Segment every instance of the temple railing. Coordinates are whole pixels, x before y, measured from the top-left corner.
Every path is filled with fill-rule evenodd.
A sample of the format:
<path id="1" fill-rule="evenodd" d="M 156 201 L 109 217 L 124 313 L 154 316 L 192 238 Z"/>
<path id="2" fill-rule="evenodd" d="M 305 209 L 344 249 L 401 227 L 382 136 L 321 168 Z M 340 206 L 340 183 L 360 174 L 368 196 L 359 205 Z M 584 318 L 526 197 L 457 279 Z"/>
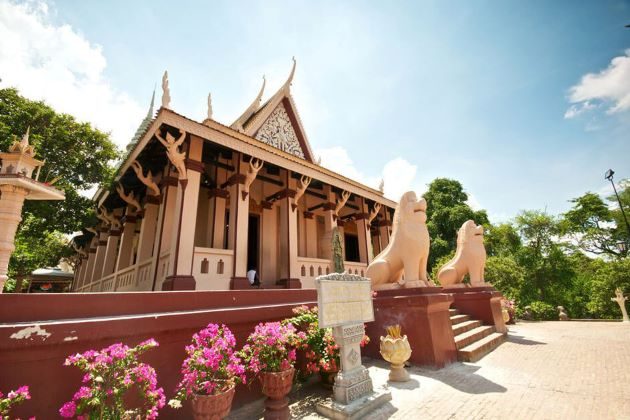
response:
<path id="1" fill-rule="evenodd" d="M 132 265 L 117 272 L 116 274 L 115 291 L 127 291 L 136 290 L 135 278 L 136 266 Z"/>
<path id="2" fill-rule="evenodd" d="M 344 261 L 344 268 L 347 273 L 352 274 L 360 275 L 361 276 L 365 276 L 367 265 L 366 263 L 354 262 Z"/>
<path id="3" fill-rule="evenodd" d="M 101 285 L 100 290 L 102 292 L 109 292 L 114 290 L 115 281 L 116 277 L 116 273 L 113 273 L 109 275 L 104 277 L 100 280 Z"/>
<path id="4" fill-rule="evenodd" d="M 304 257 L 297 257 L 298 267 L 298 274 L 303 288 L 315 288 L 315 279 L 319 276 L 328 274 L 333 271 L 332 268 L 332 262 L 327 259 L 323 259 Z"/>
<path id="5" fill-rule="evenodd" d="M 195 247 L 193 261 L 193 266 L 192 273 L 196 281 L 196 290 L 229 290 L 233 269 L 233 265 L 234 251 L 221 249 L 200 247 Z"/>
<path id="6" fill-rule="evenodd" d="M 157 267 L 157 277 L 155 290 L 158 291 L 162 290 L 162 284 L 167 277 L 170 264 L 170 252 L 163 252 L 157 262 L 158 266 Z"/>

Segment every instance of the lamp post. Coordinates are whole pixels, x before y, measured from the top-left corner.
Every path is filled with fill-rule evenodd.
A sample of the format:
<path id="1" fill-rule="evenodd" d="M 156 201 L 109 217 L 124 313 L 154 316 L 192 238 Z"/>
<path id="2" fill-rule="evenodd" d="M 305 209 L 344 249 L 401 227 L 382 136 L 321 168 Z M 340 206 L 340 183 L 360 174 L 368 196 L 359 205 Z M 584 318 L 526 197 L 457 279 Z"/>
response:
<path id="1" fill-rule="evenodd" d="M 620 199 L 613 180 L 614 172 L 611 168 L 605 173 L 605 179 L 609 180 L 611 183 L 617 199 L 624 219 L 628 233 L 629 239 L 630 237 L 630 225 L 626 216 L 622 203 Z M 626 248 L 625 245 L 624 243 L 624 248 Z"/>

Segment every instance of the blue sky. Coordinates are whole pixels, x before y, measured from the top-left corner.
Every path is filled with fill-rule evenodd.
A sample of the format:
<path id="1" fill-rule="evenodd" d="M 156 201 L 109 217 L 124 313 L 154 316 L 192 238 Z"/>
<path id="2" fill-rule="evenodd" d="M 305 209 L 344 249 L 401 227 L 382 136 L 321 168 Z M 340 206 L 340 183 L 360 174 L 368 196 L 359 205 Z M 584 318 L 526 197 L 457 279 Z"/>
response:
<path id="1" fill-rule="evenodd" d="M 169 70 L 173 110 L 202 121 L 207 93 L 212 92 L 215 119 L 230 124 L 255 97 L 264 73 L 267 78 L 267 97 L 285 81 L 294 55 L 298 63 L 292 91 L 315 154 L 322 156 L 323 164 L 374 186 L 384 177 L 387 194 L 395 198 L 408 188 L 422 192 L 434 177 L 452 177 L 462 182 L 475 206 L 486 208 L 494 221 L 512 218 L 520 209 L 545 209 L 555 213 L 567 210 L 568 200 L 587 191 L 609 192 L 602 173 L 611 166 L 620 178 L 630 178 L 630 51 L 630 1 L 528 1 L 309 2 L 305 1 L 199 2 L 58 1 L 19 3 L 0 1 L 0 86 L 16 85 L 28 96 L 39 98 L 111 132 L 118 144 L 125 144 L 146 110 L 152 90 L 165 68 Z"/>

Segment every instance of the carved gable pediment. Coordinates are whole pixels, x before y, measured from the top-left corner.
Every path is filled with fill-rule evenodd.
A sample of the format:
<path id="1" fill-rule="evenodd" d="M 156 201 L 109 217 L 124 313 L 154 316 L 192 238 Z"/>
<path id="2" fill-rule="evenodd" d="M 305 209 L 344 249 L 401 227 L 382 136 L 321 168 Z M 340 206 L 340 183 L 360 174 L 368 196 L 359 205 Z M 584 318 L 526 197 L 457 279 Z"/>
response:
<path id="1" fill-rule="evenodd" d="M 283 102 L 280 102 L 261 126 L 254 136 L 254 138 L 283 151 L 305 159 L 305 155 L 295 129 L 285 108 Z"/>

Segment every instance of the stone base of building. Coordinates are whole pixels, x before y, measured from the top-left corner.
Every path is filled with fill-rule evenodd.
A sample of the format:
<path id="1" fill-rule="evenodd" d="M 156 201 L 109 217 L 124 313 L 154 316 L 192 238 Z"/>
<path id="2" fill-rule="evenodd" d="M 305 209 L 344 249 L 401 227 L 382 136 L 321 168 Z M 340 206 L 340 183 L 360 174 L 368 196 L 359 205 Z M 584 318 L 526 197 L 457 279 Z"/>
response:
<path id="1" fill-rule="evenodd" d="M 232 277 L 230 283 L 230 289 L 233 290 L 247 290 L 252 288 L 252 287 L 247 277 Z"/>
<path id="2" fill-rule="evenodd" d="M 192 290 L 196 290 L 196 282 L 194 276 L 190 275 L 174 275 L 172 276 L 167 276 L 165 280 L 162 285 L 162 290 L 165 291 Z"/>
<path id="3" fill-rule="evenodd" d="M 348 404 L 342 404 L 330 398 L 318 403 L 316 407 L 318 413 L 328 418 L 337 420 L 356 419 L 363 418 L 369 413 L 378 407 L 392 400 L 391 392 L 383 389 L 377 389 L 371 393 L 356 400 Z"/>
<path id="4" fill-rule="evenodd" d="M 462 313 L 470 316 L 474 319 L 480 320 L 486 325 L 493 325 L 498 333 L 507 333 L 507 328 L 503 319 L 501 304 L 502 294 L 489 285 L 487 286 L 460 288 L 444 288 L 443 291 L 450 294 L 454 297 L 454 306 Z"/>
<path id="5" fill-rule="evenodd" d="M 302 287 L 300 279 L 294 278 L 291 278 L 287 279 L 282 279 L 278 280 L 277 285 L 281 286 L 288 289 L 301 289 Z"/>
<path id="6" fill-rule="evenodd" d="M 379 291 L 374 299 L 374 307 L 375 321 L 367 324 L 366 333 L 371 339 L 369 344 L 363 349 L 364 354 L 370 357 L 380 359 L 379 337 L 386 335 L 385 327 L 397 324 L 401 326 L 403 334 L 407 336 L 413 352 L 409 361 L 414 364 L 440 368 L 457 360 L 457 352 L 450 318 L 449 309 L 454 300 L 453 294 L 443 293 L 440 287 L 425 287 L 420 288 Z"/>

